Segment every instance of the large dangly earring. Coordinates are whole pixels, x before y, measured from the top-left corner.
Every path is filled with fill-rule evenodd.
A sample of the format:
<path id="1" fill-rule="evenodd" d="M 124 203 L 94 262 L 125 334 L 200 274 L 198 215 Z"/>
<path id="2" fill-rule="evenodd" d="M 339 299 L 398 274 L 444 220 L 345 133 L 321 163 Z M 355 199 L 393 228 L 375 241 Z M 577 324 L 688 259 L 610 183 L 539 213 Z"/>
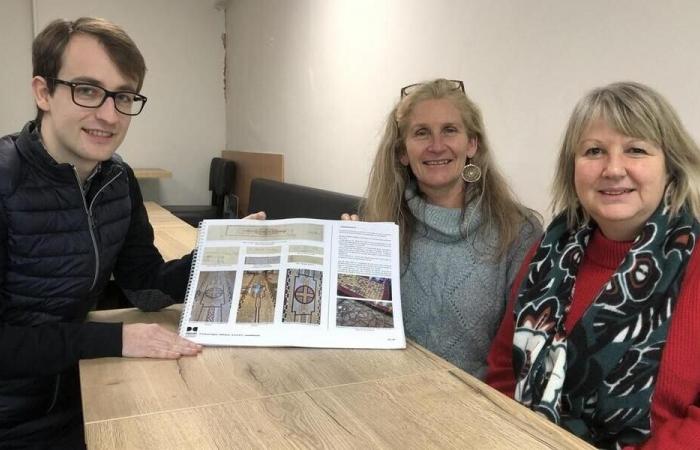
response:
<path id="1" fill-rule="evenodd" d="M 463 168 L 461 176 L 464 181 L 468 183 L 474 183 L 480 180 L 481 176 L 481 169 L 476 165 L 471 163 L 471 158 L 469 158 L 466 165 Z"/>

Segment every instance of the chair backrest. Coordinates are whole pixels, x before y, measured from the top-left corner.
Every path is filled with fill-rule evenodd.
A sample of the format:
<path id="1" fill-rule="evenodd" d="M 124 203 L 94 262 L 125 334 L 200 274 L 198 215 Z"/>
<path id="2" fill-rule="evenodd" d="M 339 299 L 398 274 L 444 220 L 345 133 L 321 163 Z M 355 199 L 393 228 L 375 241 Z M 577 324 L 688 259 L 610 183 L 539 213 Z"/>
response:
<path id="1" fill-rule="evenodd" d="M 236 165 L 234 161 L 218 157 L 212 159 L 210 166 L 209 183 L 209 189 L 214 193 L 218 195 L 223 195 L 227 193 L 233 193 L 236 173 Z"/>
<path id="2" fill-rule="evenodd" d="M 211 160 L 209 179 L 209 188 L 212 193 L 212 205 L 217 207 L 217 215 L 223 218 L 225 198 L 233 194 L 236 172 L 236 166 L 234 161 L 228 160 L 220 157 L 216 157 Z"/>
<path id="3" fill-rule="evenodd" d="M 249 209 L 249 213 L 260 211 L 265 211 L 268 219 L 276 219 L 300 217 L 339 220 L 341 213 L 357 213 L 360 197 L 288 183 L 259 178 L 251 181 Z"/>

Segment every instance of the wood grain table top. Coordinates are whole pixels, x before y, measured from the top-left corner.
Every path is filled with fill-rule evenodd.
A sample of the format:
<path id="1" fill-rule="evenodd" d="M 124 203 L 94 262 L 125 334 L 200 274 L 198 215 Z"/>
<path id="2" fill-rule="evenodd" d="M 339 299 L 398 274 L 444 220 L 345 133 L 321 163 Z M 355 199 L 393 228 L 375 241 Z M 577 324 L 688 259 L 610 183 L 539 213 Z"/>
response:
<path id="1" fill-rule="evenodd" d="M 150 222 L 154 230 L 154 243 L 166 261 L 178 258 L 192 251 L 195 246 L 197 237 L 197 229 L 183 221 L 161 206 L 154 202 L 144 202 Z"/>
<path id="2" fill-rule="evenodd" d="M 372 350 L 236 347 L 206 347 L 199 356 L 170 360 L 107 358 L 81 361 L 80 366 L 86 438 L 89 448 L 101 449 L 250 448 L 314 447 L 341 448 L 587 448 L 585 443 L 416 344 L 410 342 L 405 350 Z M 182 309 L 175 305 L 156 313 L 146 313 L 131 309 L 92 312 L 90 321 L 157 322 L 175 330 Z"/>

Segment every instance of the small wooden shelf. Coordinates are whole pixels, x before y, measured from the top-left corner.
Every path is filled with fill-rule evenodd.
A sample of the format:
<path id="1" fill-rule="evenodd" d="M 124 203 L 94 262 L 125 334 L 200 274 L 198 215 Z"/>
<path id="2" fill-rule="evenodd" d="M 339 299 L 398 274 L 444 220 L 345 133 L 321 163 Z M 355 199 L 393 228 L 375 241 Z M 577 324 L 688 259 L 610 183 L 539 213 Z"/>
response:
<path id="1" fill-rule="evenodd" d="M 159 168 L 133 168 L 134 172 L 137 179 L 153 179 L 168 178 L 172 177 L 172 173 L 168 170 Z"/>

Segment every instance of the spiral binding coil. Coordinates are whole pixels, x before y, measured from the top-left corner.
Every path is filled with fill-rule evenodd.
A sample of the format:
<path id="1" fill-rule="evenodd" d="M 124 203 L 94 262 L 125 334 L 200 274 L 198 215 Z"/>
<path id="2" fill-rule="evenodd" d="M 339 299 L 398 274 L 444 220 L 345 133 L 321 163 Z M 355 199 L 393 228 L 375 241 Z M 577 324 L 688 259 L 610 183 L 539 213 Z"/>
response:
<path id="1" fill-rule="evenodd" d="M 199 222 L 198 229 L 198 235 L 196 243 L 196 246 L 192 260 L 187 286 L 184 299 L 182 312 L 178 328 L 178 333 L 180 336 L 184 336 L 185 319 L 185 315 L 193 299 L 189 297 L 191 292 L 194 289 L 193 284 L 193 280 L 198 269 L 197 262 L 204 247 L 205 233 L 206 225 L 208 221 L 204 220 Z"/>

